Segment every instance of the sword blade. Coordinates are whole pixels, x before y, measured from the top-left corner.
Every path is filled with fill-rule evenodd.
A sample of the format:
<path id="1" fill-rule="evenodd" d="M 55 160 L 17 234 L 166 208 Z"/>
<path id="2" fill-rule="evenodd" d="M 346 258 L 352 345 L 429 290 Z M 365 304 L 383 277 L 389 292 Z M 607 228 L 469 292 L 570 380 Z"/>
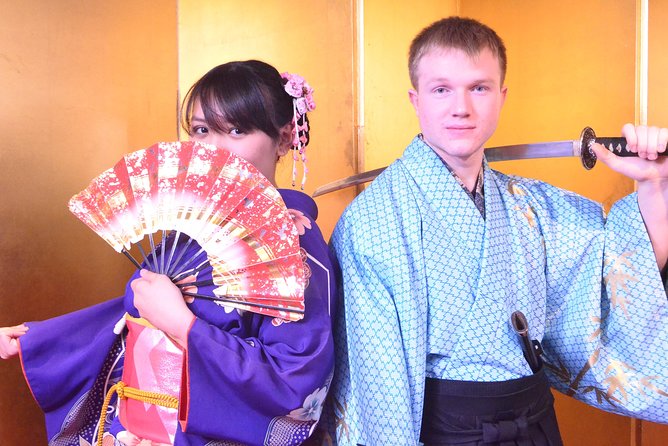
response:
<path id="1" fill-rule="evenodd" d="M 523 144 L 503 146 L 485 149 L 484 153 L 486 158 L 490 162 L 504 161 L 526 159 L 548 158 L 563 157 L 580 156 L 579 141 L 568 140 L 570 141 L 562 141 L 541 143 Z"/>
<path id="2" fill-rule="evenodd" d="M 570 140 L 568 141 L 562 141 L 541 143 L 510 145 L 490 148 L 485 149 L 485 156 L 489 162 L 529 159 L 580 156 L 579 141 Z M 339 190 L 358 185 L 371 181 L 377 177 L 387 167 L 382 167 L 376 169 L 357 174 L 329 183 L 317 188 L 311 196 L 315 197 Z"/>
<path id="3" fill-rule="evenodd" d="M 484 149 L 486 158 L 489 162 L 530 159 L 579 156 L 585 169 L 592 169 L 596 162 L 596 158 L 590 147 L 593 142 L 599 143 L 618 156 L 629 157 L 638 156 L 637 154 L 628 150 L 626 139 L 618 137 L 597 137 L 591 127 L 585 127 L 581 133 L 579 140 L 574 140 L 502 146 Z M 349 187 L 359 185 L 371 181 L 383 171 L 385 167 L 376 169 L 347 177 L 327 184 L 316 189 L 313 194 L 314 197 Z M 663 152 L 659 152 L 659 156 L 668 156 L 668 148 Z"/>
<path id="4" fill-rule="evenodd" d="M 317 188 L 311 196 L 315 197 L 339 190 L 369 182 L 376 178 L 380 173 L 386 169 L 386 167 L 383 167 L 357 174 L 338 180 L 326 184 Z"/>

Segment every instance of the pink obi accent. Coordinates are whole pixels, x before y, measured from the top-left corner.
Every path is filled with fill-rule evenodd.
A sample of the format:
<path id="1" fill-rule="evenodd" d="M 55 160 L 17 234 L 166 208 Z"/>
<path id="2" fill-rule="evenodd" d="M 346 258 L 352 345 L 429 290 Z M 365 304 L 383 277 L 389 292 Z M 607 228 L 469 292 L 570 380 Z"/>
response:
<path id="1" fill-rule="evenodd" d="M 183 350 L 161 331 L 153 327 L 144 319 L 139 319 L 125 315 L 128 331 L 122 381 L 128 386 L 144 391 L 166 394 L 178 398 L 180 393 L 183 361 Z M 151 404 L 125 397 L 120 403 L 120 420 L 125 429 L 140 438 L 167 444 L 173 444 L 178 422 L 178 410 Z"/>

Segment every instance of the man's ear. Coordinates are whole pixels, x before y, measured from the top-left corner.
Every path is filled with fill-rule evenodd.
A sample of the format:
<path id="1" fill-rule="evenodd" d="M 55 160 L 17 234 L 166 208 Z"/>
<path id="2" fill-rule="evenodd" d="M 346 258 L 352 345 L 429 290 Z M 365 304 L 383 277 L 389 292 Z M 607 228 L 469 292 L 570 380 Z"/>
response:
<path id="1" fill-rule="evenodd" d="M 293 139 L 292 134 L 292 130 L 294 127 L 294 123 L 290 122 L 284 126 L 279 130 L 279 134 L 277 156 L 281 157 L 287 154 L 292 147 L 292 143 Z"/>
<path id="2" fill-rule="evenodd" d="M 419 100 L 417 91 L 415 89 L 411 89 L 408 91 L 409 99 L 410 101 L 413 106 L 416 113 L 417 115 L 418 107 L 418 102 Z"/>

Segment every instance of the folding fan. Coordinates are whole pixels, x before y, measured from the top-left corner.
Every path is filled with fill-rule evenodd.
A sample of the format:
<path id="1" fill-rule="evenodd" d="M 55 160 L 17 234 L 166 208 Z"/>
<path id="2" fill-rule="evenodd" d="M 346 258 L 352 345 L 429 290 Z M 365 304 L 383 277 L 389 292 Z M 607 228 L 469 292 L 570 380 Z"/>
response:
<path id="1" fill-rule="evenodd" d="M 302 319 L 304 309 L 303 294 L 305 283 L 304 272 L 297 231 L 279 193 L 254 166 L 230 152 L 199 142 L 164 142 L 126 155 L 112 167 L 93 179 L 88 187 L 70 199 L 69 208 L 82 221 L 116 250 L 125 254 L 139 268 L 139 263 L 130 253 L 132 246 L 136 246 L 144 262 L 143 268 L 166 274 L 177 284 L 189 275 L 197 277 L 182 293 L 191 296 L 216 300 L 222 305 L 292 321 Z M 147 253 L 140 242 L 147 237 L 151 250 Z M 162 243 L 156 243 L 154 233 L 161 233 Z M 200 281 L 200 277 L 211 277 L 209 281 Z M 201 289 L 210 289 L 211 293 L 202 293 Z"/>

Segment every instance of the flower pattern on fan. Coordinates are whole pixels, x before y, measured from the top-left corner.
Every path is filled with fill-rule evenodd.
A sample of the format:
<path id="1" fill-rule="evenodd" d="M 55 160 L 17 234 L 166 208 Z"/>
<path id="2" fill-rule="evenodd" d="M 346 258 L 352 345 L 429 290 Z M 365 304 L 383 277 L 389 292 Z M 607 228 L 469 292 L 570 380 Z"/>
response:
<path id="1" fill-rule="evenodd" d="M 197 242 L 207 257 L 204 261 L 192 262 L 165 255 L 164 246 L 158 263 L 156 254 L 152 265 L 155 272 L 168 274 L 176 282 L 186 276 L 208 271 L 215 286 L 211 291 L 223 306 L 295 321 L 303 318 L 304 273 L 300 254 L 297 228 L 277 190 L 253 165 L 231 153 L 200 141 L 160 143 L 126 155 L 112 167 L 93 179 L 89 186 L 70 200 L 70 210 L 116 250 L 128 254 L 132 246 L 148 236 L 153 247 L 153 234 L 172 232 L 186 234 Z M 171 270 L 172 260 L 189 266 L 176 274 Z"/>

